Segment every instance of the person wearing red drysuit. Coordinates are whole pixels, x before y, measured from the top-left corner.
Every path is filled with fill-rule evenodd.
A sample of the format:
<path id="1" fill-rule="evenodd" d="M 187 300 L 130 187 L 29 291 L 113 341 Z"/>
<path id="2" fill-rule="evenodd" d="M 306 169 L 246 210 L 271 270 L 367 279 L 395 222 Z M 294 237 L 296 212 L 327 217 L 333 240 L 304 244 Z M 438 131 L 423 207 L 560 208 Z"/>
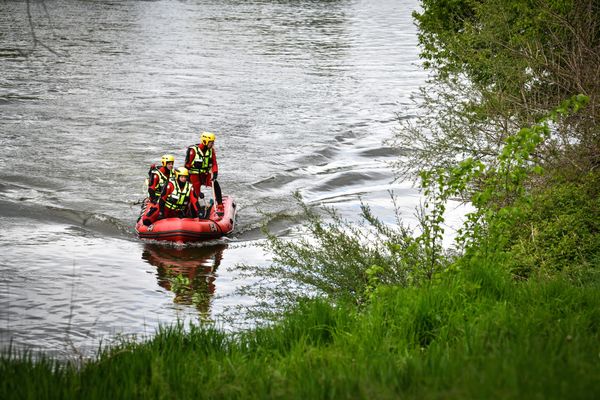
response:
<path id="1" fill-rule="evenodd" d="M 221 188 L 217 180 L 218 174 L 218 167 L 214 145 L 215 137 L 214 133 L 206 132 L 201 133 L 201 142 L 189 147 L 186 154 L 185 167 L 188 168 L 190 175 L 190 181 L 196 193 L 201 193 L 201 186 L 212 186 L 214 190 L 216 204 L 216 211 L 219 216 L 223 216 L 223 204 Z"/>
<path id="2" fill-rule="evenodd" d="M 168 182 L 170 178 L 174 163 L 174 156 L 167 154 L 162 156 L 161 160 L 162 166 L 158 168 L 152 167 L 150 171 L 148 185 L 148 197 L 151 203 L 156 204 L 165 186 Z"/>
<path id="3" fill-rule="evenodd" d="M 194 218 L 198 217 L 198 198 L 192 186 L 188 181 L 189 173 L 185 167 L 180 167 L 175 170 L 175 177 L 171 178 L 163 190 L 160 198 L 158 202 L 158 213 L 146 214 L 143 220 L 144 225 L 149 226 L 158 220 L 164 218 L 182 218 L 189 217 Z M 203 198 L 202 193 L 199 198 Z"/>

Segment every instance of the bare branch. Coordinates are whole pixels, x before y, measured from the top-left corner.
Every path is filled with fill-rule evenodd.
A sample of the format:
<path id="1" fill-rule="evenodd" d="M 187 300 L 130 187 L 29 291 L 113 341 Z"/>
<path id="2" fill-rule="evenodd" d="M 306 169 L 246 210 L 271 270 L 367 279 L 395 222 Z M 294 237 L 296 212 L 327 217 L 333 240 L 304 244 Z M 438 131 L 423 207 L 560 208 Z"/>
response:
<path id="1" fill-rule="evenodd" d="M 26 0 L 26 12 L 31 35 L 33 40 L 32 47 L 28 50 L 18 50 L 20 55 L 27 57 L 33 53 L 36 49 L 38 45 L 44 48 L 56 56 L 60 57 L 63 56 L 69 56 L 68 52 L 63 52 L 59 53 L 45 43 L 37 36 L 34 22 L 31 11 L 31 0 Z M 50 16 L 44 0 L 39 0 L 49 21 L 52 27 L 52 22 Z"/>

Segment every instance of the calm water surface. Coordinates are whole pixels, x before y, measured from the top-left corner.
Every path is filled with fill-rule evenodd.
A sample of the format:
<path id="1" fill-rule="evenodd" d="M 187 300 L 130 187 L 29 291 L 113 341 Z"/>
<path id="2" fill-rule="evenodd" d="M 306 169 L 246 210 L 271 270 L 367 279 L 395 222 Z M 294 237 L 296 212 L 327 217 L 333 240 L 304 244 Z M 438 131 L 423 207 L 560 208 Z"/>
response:
<path id="1" fill-rule="evenodd" d="M 187 318 L 215 318 L 229 306 L 252 302 L 234 293 L 242 283 L 233 267 L 240 262 L 266 265 L 270 258 L 258 246 L 263 210 L 275 215 L 271 225 L 280 230 L 287 224 L 279 217 L 299 212 L 291 196 L 296 189 L 312 204 L 330 204 L 349 216 L 356 215 L 360 197 L 370 202 L 377 214 L 391 218 L 388 189 L 401 196 L 400 207 L 410 215 L 419 198 L 409 184 L 394 183 L 388 163 L 400 154 L 382 144 L 396 125 L 396 113 L 408 119 L 412 112 L 409 96 L 426 78 L 418 63 L 415 29 L 410 16 L 418 0 L 278 1 L 211 1 L 46 2 L 47 13 L 39 3 L 32 3 L 31 16 L 39 43 L 27 58 L 20 53 L 34 47 L 24 2 L 0 1 L 0 170 L 0 346 L 32 347 L 61 355 L 92 351 L 100 343 L 121 334 L 152 334 L 159 324 Z M 133 232 L 148 166 L 168 151 L 181 163 L 187 146 L 197 142 L 202 130 L 215 131 L 222 189 L 238 201 L 239 211 L 236 233 L 230 238 L 203 246 L 180 248 L 140 242 Z M 202 296 L 174 295 L 171 278 L 181 272 Z"/>

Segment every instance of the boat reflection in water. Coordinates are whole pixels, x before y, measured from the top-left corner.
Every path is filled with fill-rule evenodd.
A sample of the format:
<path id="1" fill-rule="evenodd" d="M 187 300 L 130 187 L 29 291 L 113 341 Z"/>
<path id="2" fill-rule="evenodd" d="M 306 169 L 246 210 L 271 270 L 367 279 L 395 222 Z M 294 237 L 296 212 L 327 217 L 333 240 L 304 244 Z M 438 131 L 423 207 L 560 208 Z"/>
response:
<path id="1" fill-rule="evenodd" d="M 209 315 L 211 302 L 215 289 L 216 272 L 221 262 L 223 255 L 223 251 L 227 248 L 227 244 L 201 247 L 189 247 L 181 248 L 145 243 L 142 259 L 157 267 L 159 285 L 175 294 L 174 303 L 193 305 L 205 316 Z"/>

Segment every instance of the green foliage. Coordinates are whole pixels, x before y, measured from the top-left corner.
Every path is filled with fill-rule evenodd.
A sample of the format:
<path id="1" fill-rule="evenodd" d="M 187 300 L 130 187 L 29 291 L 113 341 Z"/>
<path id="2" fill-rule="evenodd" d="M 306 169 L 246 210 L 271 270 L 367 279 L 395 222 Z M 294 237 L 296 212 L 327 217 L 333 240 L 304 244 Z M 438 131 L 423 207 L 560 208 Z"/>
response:
<path id="1" fill-rule="evenodd" d="M 385 272 L 384 268 L 376 265 L 373 265 L 366 270 L 365 273 L 367 277 L 367 284 L 365 290 L 365 298 L 370 301 L 374 292 L 381 284 L 381 275 Z"/>
<path id="2" fill-rule="evenodd" d="M 201 312 L 200 316 L 208 321 L 207 316 L 211 301 L 210 290 L 207 281 L 206 282 L 207 276 L 203 275 L 196 276 L 192 279 L 180 273 L 176 274 L 170 271 L 170 275 L 167 279 L 170 285 L 170 289 L 175 295 L 174 302 L 181 304 L 192 304 Z"/>
<path id="3" fill-rule="evenodd" d="M 400 160 L 397 166 L 401 174 L 413 173 L 417 170 L 428 195 L 433 218 L 444 213 L 441 205 L 454 196 L 473 203 L 477 211 L 470 214 L 459 236 L 459 246 L 466 254 L 454 267 L 484 261 L 495 267 L 507 266 L 520 277 L 527 277 L 534 273 L 552 274 L 562 270 L 577 276 L 598 264 L 596 208 L 597 196 L 586 190 L 583 198 L 576 191 L 589 186 L 600 162 L 599 91 L 597 68 L 600 63 L 600 8 L 594 0 L 519 1 L 515 0 L 423 0 L 421 11 L 415 13 L 425 66 L 433 72 L 433 78 L 422 94 L 424 113 L 413 123 L 405 123 L 396 135 L 396 145 L 416 150 L 408 153 L 408 162 Z M 577 201 L 577 207 L 568 207 L 567 196 Z M 558 176 L 567 179 L 555 188 Z"/>
<path id="4" fill-rule="evenodd" d="M 483 258 L 496 263 L 506 256 L 504 249 L 512 239 L 511 230 L 517 221 L 522 220 L 531 208 L 532 197 L 526 186 L 526 182 L 535 174 L 539 174 L 543 171 L 536 161 L 536 150 L 550 135 L 549 121 L 554 123 L 585 106 L 588 100 L 586 96 L 578 95 L 564 102 L 545 119 L 530 128 L 522 128 L 515 134 L 506 139 L 498 157 L 488 164 L 468 158 L 454 167 L 421 172 L 421 181 L 427 200 L 426 204 L 433 210 L 425 221 L 434 229 L 443 222 L 444 204 L 452 197 L 468 197 L 475 208 L 474 212 L 467 214 L 467 220 L 463 228 L 459 231 L 458 244 L 466 252 L 465 257 L 458 263 L 469 263 L 472 258 Z"/>
<path id="5" fill-rule="evenodd" d="M 510 255 L 508 265 L 515 274 L 522 277 L 528 277 L 533 274 L 552 274 L 561 270 L 575 279 L 584 279 L 587 274 L 600 271 L 600 175 L 596 172 L 580 178 L 579 182 L 565 181 L 554 182 L 551 186 L 534 192 L 529 203 L 523 206 L 517 205 L 524 210 L 523 215 L 508 228 L 507 235 L 510 239 L 506 250 Z"/>
<path id="6" fill-rule="evenodd" d="M 594 50 L 600 41 L 600 35 L 597 30 L 600 10 L 592 0 L 581 0 L 576 2 L 569 0 L 548 1 L 532 0 L 423 0 L 422 11 L 413 13 L 419 27 L 419 37 L 422 47 L 422 58 L 426 61 L 425 65 L 442 76 L 457 76 L 464 73 L 477 86 L 510 96 L 526 95 L 529 100 L 544 102 L 543 95 L 551 95 L 554 103 L 576 91 L 587 91 L 582 87 L 576 88 L 577 81 L 571 77 L 569 86 L 567 77 L 560 74 L 584 66 L 579 64 L 569 64 L 570 51 L 580 50 L 581 62 L 592 61 L 598 57 Z M 584 78 L 587 85 L 593 84 L 590 76 Z M 515 98 L 506 101 L 519 101 Z"/>
<path id="7" fill-rule="evenodd" d="M 266 231 L 267 241 L 264 245 L 273 256 L 273 264 L 266 266 L 238 265 L 239 272 L 253 278 L 259 277 L 263 280 L 261 284 L 252 284 L 242 289 L 242 294 L 249 294 L 265 301 L 257 307 L 259 316 L 266 316 L 260 311 L 278 311 L 306 296 L 324 296 L 333 301 L 350 301 L 357 305 L 363 305 L 379 285 L 413 286 L 422 284 L 430 280 L 448 264 L 441 243 L 443 230 L 439 223 L 439 215 L 421 214 L 421 231 L 416 235 L 402 224 L 397 214 L 397 226 L 390 226 L 377 219 L 366 205 L 362 204 L 362 220 L 357 225 L 342 218 L 332 209 L 322 209 L 326 215 L 321 215 L 304 203 L 298 195 L 297 199 L 303 209 L 302 234 L 296 238 L 281 238 Z"/>
<path id="8" fill-rule="evenodd" d="M 402 148 L 414 150 L 408 153 L 409 162 L 398 162 L 398 173 L 414 175 L 418 171 L 447 167 L 459 159 L 487 160 L 498 156 L 501 142 L 521 127 L 534 125 L 564 99 L 580 93 L 588 97 L 590 104 L 583 113 L 574 113 L 554 124 L 552 138 L 536 151 L 544 167 L 563 168 L 567 166 L 583 171 L 594 169 L 599 163 L 600 145 L 600 106 L 600 90 L 597 67 L 600 63 L 600 7 L 595 0 L 558 0 L 554 1 L 532 0 L 423 0 L 421 11 L 415 13 L 425 66 L 434 73 L 418 99 L 423 111 L 416 121 L 401 119 L 401 128 L 397 131 L 395 143 Z"/>
<path id="9" fill-rule="evenodd" d="M 171 285 L 171 290 L 177 295 L 181 295 L 191 290 L 191 283 L 189 278 L 185 277 L 181 274 L 179 274 L 174 277 L 168 279 Z"/>
<path id="10" fill-rule="evenodd" d="M 30 357 L 13 354 L 0 356 L 0 398 L 66 398 L 88 399 L 123 398 L 271 399 L 434 398 L 507 398 L 586 399 L 599 397 L 598 344 L 600 340 L 600 280 L 577 286 L 564 279 L 515 281 L 506 272 L 483 265 L 475 265 L 448 279 L 424 286 L 408 288 L 380 286 L 373 293 L 372 302 L 359 313 L 353 304 L 340 303 L 334 306 L 323 300 L 302 302 L 278 324 L 233 335 L 204 326 L 161 328 L 155 337 L 145 343 L 124 342 L 117 347 L 102 351 L 99 356 L 82 367 L 41 359 L 35 363 Z"/>

